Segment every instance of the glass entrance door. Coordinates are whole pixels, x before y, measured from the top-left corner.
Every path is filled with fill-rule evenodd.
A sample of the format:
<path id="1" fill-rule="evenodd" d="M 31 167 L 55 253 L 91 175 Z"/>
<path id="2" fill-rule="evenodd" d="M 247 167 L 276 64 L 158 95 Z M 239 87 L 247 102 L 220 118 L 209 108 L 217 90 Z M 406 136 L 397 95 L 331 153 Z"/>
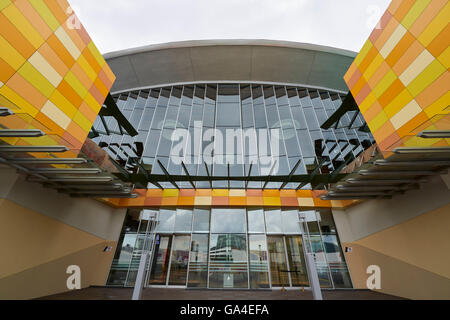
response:
<path id="1" fill-rule="evenodd" d="M 267 242 L 268 246 L 272 287 L 309 286 L 302 241 L 302 236 L 275 236 L 267 236 Z"/>
<path id="2" fill-rule="evenodd" d="M 170 265 L 171 263 L 169 274 L 170 274 L 169 279 L 168 285 L 186 286 L 187 274 L 189 257 L 189 253 L 190 235 L 174 235 L 173 245 Z"/>
<path id="3" fill-rule="evenodd" d="M 302 237 L 300 236 L 286 236 L 286 245 L 287 253 L 289 261 L 289 267 L 292 286 L 300 286 L 304 287 L 309 286 L 308 276 L 307 275 L 306 264 L 303 250 Z"/>
<path id="4" fill-rule="evenodd" d="M 157 234 L 155 240 L 155 244 L 154 253 L 152 259 L 152 264 L 149 285 L 166 285 L 167 276 L 169 267 L 170 257 L 170 251 L 172 240 L 172 235 L 163 235 Z"/>
<path id="5" fill-rule="evenodd" d="M 290 286 L 286 258 L 286 253 L 285 249 L 283 236 L 267 236 L 267 240 L 269 255 L 270 267 L 271 279 L 272 287 L 283 287 Z"/>
<path id="6" fill-rule="evenodd" d="M 210 258 L 209 277 L 209 288 L 248 288 L 248 268 L 247 247 L 246 234 L 211 234 L 209 257 Z"/>

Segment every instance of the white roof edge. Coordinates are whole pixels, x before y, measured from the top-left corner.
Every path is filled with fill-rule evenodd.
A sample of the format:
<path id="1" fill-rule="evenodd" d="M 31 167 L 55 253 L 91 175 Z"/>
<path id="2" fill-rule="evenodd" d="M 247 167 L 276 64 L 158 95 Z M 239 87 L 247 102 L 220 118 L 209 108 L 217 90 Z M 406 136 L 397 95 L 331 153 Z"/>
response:
<path id="1" fill-rule="evenodd" d="M 309 50 L 335 54 L 352 58 L 356 57 L 357 53 L 349 50 L 314 44 L 286 41 L 259 39 L 215 39 L 213 40 L 193 40 L 172 42 L 148 45 L 144 46 L 116 51 L 104 54 L 103 56 L 106 60 L 129 55 L 152 51 L 155 51 L 169 49 L 184 48 L 210 46 L 267 46 Z"/>

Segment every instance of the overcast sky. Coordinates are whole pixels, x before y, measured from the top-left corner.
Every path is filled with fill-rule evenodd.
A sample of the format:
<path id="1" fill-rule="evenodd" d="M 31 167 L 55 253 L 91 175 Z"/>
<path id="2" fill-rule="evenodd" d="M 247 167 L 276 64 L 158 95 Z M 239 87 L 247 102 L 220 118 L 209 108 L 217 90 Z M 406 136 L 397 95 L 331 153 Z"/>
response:
<path id="1" fill-rule="evenodd" d="M 359 51 L 380 17 L 389 5 L 390 0 L 68 0 L 102 53 L 152 44 L 186 40 L 209 39 L 259 39 L 282 40 L 311 43 Z"/>

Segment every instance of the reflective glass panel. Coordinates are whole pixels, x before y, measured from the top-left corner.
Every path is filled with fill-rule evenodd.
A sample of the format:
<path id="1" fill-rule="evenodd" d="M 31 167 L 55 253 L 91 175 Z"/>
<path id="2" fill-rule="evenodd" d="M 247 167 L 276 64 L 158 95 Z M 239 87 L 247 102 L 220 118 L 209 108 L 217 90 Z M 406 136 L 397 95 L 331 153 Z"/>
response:
<path id="1" fill-rule="evenodd" d="M 191 231 L 192 217 L 192 210 L 188 209 L 177 209 L 175 224 L 175 232 L 189 232 Z"/>
<path id="2" fill-rule="evenodd" d="M 209 229 L 210 213 L 209 209 L 204 209 L 196 208 L 194 209 L 193 226 L 193 230 L 194 232 L 203 231 L 207 232 Z"/>
<path id="3" fill-rule="evenodd" d="M 158 221 L 156 229 L 157 232 L 173 232 L 175 224 L 176 212 L 175 210 L 165 209 L 160 209 L 160 212 L 158 217 Z"/>
<path id="4" fill-rule="evenodd" d="M 328 265 L 326 259 L 322 241 L 321 237 L 318 235 L 311 235 L 310 238 L 311 242 L 312 250 L 315 254 L 315 262 L 319 279 L 320 286 L 326 288 L 332 287 Z"/>
<path id="5" fill-rule="evenodd" d="M 286 243 L 289 261 L 289 266 L 292 284 L 292 286 L 303 286 L 301 287 L 309 286 L 309 283 L 306 269 L 306 265 L 303 251 L 302 238 L 301 236 L 286 236 Z"/>
<path id="6" fill-rule="evenodd" d="M 298 234 L 302 233 L 302 230 L 301 225 L 298 218 L 298 211 L 296 210 L 283 210 L 282 212 L 282 216 L 283 230 L 285 234 L 294 233 Z"/>
<path id="7" fill-rule="evenodd" d="M 190 237 L 191 236 L 187 235 L 178 236 L 174 236 L 172 252 L 170 274 L 169 281 L 168 285 L 186 285 L 187 268 L 188 268 Z"/>
<path id="8" fill-rule="evenodd" d="M 262 209 L 249 209 L 248 212 L 248 232 L 265 232 L 264 224 L 264 214 Z"/>
<path id="9" fill-rule="evenodd" d="M 266 229 L 268 233 L 281 233 L 283 232 L 282 227 L 281 212 L 278 208 L 274 210 L 265 210 Z"/>
<path id="10" fill-rule="evenodd" d="M 268 269 L 268 259 L 267 252 L 266 235 L 249 235 L 249 242 L 250 280 L 250 288 L 270 288 Z"/>
<path id="11" fill-rule="evenodd" d="M 270 267 L 271 279 L 272 287 L 285 287 L 290 286 L 289 279 L 287 271 L 286 254 L 284 246 L 284 241 L 282 236 L 267 236 L 267 242 L 269 255 Z"/>
<path id="12" fill-rule="evenodd" d="M 200 287 L 205 288 L 207 287 L 208 265 L 208 246 L 209 234 L 192 234 L 191 249 L 189 267 L 188 287 Z"/>
<path id="13" fill-rule="evenodd" d="M 246 237 L 244 234 L 212 234 L 211 237 L 209 255 L 210 261 L 209 284 L 209 288 L 248 288 L 248 263 Z"/>
<path id="14" fill-rule="evenodd" d="M 172 236 L 168 236 L 157 234 L 155 244 L 150 278 L 149 285 L 165 285 L 169 266 L 170 255 L 170 251 Z"/>
<path id="15" fill-rule="evenodd" d="M 323 240 L 327 259 L 330 269 L 332 275 L 333 281 L 335 288 L 351 288 L 352 286 L 350 276 L 336 235 L 323 235 Z"/>
<path id="16" fill-rule="evenodd" d="M 246 233 L 246 219 L 245 221 L 246 209 L 234 208 L 229 209 L 227 208 L 213 208 L 211 218 L 211 233 Z"/>

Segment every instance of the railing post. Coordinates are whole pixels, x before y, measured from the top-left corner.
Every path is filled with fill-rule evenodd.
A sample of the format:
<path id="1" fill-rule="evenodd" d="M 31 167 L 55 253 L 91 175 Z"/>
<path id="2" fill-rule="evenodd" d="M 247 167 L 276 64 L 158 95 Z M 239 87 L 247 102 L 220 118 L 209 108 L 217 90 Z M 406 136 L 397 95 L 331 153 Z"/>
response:
<path id="1" fill-rule="evenodd" d="M 306 253 L 306 263 L 308 271 L 309 276 L 310 284 L 312 291 L 314 300 L 323 300 L 317 271 L 315 261 L 315 254 L 313 253 Z"/>
<path id="2" fill-rule="evenodd" d="M 145 250 L 142 253 L 138 271 L 136 279 L 132 297 L 132 300 L 141 300 L 142 295 L 142 291 L 144 286 L 145 271 L 150 254 L 150 252 Z"/>

